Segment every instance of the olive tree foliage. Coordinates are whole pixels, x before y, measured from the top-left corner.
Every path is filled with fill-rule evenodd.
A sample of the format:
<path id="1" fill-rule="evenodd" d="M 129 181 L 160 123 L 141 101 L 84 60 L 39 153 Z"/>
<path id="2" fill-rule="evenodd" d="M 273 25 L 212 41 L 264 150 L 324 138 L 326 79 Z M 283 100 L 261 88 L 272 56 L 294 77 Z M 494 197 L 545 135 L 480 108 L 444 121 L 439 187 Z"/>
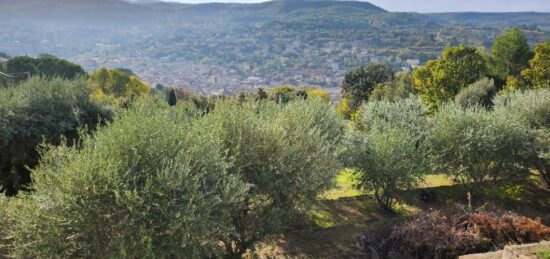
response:
<path id="1" fill-rule="evenodd" d="M 235 204 L 229 209 L 230 223 L 235 229 L 234 233 L 219 235 L 228 256 L 238 258 L 256 242 L 268 235 L 281 232 L 289 228 L 299 209 L 312 204 L 320 193 L 330 187 L 339 167 L 338 162 L 339 145 L 343 128 L 341 120 L 329 104 L 319 99 L 315 98 L 311 100 L 293 101 L 283 105 L 272 102 L 240 102 L 233 100 L 228 100 L 217 103 L 215 110 L 205 117 L 209 124 L 219 126 L 224 150 L 228 150 L 228 156 L 233 163 L 229 171 L 250 185 L 245 199 Z"/>
<path id="2" fill-rule="evenodd" d="M 443 103 L 454 98 L 462 89 L 479 80 L 485 75 L 487 68 L 485 59 L 476 48 L 464 46 L 449 47 L 444 50 L 442 54 L 441 59 L 429 61 L 425 66 L 417 69 L 413 75 L 415 86 L 420 93 L 420 95 L 427 106 L 433 111 L 437 110 Z"/>
<path id="3" fill-rule="evenodd" d="M 15 195 L 22 188 L 31 182 L 29 168 L 33 168 L 37 163 L 39 159 L 38 145 L 43 143 L 55 145 L 60 144 L 62 138 L 66 138 L 69 143 L 73 142 L 78 136 L 77 132 L 79 128 L 86 128 L 90 131 L 96 128 L 102 120 L 109 120 L 112 115 L 111 110 L 90 98 L 91 89 L 87 87 L 85 79 L 67 80 L 58 78 L 50 79 L 41 79 L 36 77 L 21 84 L 0 89 L 0 192 L 5 192 L 9 195 Z"/>
<path id="4" fill-rule="evenodd" d="M 342 84 L 342 97 L 347 98 L 351 110 L 355 111 L 361 106 L 363 102 L 368 100 L 372 90 L 378 85 L 393 80 L 393 73 L 390 68 L 382 64 L 373 64 L 365 66 L 352 70 L 345 74 Z"/>
<path id="5" fill-rule="evenodd" d="M 520 122 L 529 126 L 535 136 L 533 147 L 535 153 L 527 156 L 525 162 L 527 166 L 537 169 L 549 187 L 550 185 L 550 89 L 537 89 L 539 90 L 517 91 L 504 96 L 499 96 L 495 98 L 495 104 L 494 109 L 496 114 L 501 117 Z"/>
<path id="6" fill-rule="evenodd" d="M 12 238 L 11 256 L 22 258 L 89 258 L 98 256 L 110 258 L 202 258 L 211 256 L 218 246 L 215 236 L 221 233 L 233 233 L 233 227 L 229 223 L 229 210 L 244 199 L 249 186 L 240 180 L 238 175 L 230 174 L 231 162 L 226 158 L 218 125 L 201 121 L 187 109 L 168 109 L 165 101 L 140 101 L 106 127 L 101 128 L 92 136 L 84 135 L 78 149 L 67 146 L 51 147 L 45 151 L 40 166 L 33 170 L 33 194 L 19 199 L 24 202 L 11 216 L 14 222 L 9 229 L 9 234 Z"/>
<path id="7" fill-rule="evenodd" d="M 427 129 L 425 109 L 421 101 L 416 98 L 410 98 L 395 102 L 383 101 L 366 103 L 362 109 L 362 115 L 357 123 L 358 127 L 349 131 L 348 136 L 347 150 L 344 156 L 348 166 L 357 170 L 358 174 L 359 186 L 372 194 L 382 209 L 391 211 L 399 201 L 397 194 L 400 190 L 404 190 L 413 186 L 421 180 L 421 174 L 427 163 Z"/>
<path id="8" fill-rule="evenodd" d="M 492 107 L 492 100 L 496 93 L 496 89 L 495 84 L 493 79 L 484 78 L 476 82 L 461 90 L 455 97 L 455 102 L 463 107 L 478 106 L 482 106 L 488 108 Z"/>
<path id="9" fill-rule="evenodd" d="M 476 191 L 472 187 L 482 185 L 489 180 L 514 176 L 524 171 L 520 164 L 526 154 L 531 148 L 531 142 L 532 136 L 528 127 L 519 121 L 503 118 L 490 111 L 478 106 L 469 107 L 465 109 L 454 103 L 448 103 L 434 116 L 431 122 L 432 126 L 430 134 L 431 150 L 432 159 L 435 169 L 448 174 L 456 181 L 465 185 L 469 191 Z"/>

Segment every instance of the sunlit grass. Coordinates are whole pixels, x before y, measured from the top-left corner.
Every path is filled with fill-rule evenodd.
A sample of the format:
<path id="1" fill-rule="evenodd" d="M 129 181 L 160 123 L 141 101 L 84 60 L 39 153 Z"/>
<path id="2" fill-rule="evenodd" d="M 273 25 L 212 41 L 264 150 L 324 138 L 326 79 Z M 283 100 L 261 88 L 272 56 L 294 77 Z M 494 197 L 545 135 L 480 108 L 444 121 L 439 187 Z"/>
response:
<path id="1" fill-rule="evenodd" d="M 454 183 L 452 178 L 445 174 L 430 174 L 423 177 L 423 180 L 419 185 L 420 188 L 434 187 L 449 186 L 453 185 Z"/>
<path id="2" fill-rule="evenodd" d="M 362 195 L 366 194 L 355 186 L 358 184 L 353 171 L 348 169 L 344 169 L 336 176 L 336 186 L 332 189 L 321 195 L 320 199 L 335 200 L 340 198 L 349 197 L 353 197 Z"/>
<path id="3" fill-rule="evenodd" d="M 550 249 L 542 249 L 537 251 L 537 258 L 546 259 L 550 259 Z"/>

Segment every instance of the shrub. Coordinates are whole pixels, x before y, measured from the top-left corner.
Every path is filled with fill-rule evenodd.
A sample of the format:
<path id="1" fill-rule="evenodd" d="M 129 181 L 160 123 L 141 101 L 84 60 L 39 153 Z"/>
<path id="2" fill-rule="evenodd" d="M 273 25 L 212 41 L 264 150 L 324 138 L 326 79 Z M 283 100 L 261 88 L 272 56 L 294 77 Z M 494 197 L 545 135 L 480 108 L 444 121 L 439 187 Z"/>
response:
<path id="1" fill-rule="evenodd" d="M 492 100 L 496 92 L 496 88 L 493 79 L 484 78 L 476 82 L 461 90 L 455 98 L 455 102 L 461 106 L 466 108 L 467 107 L 479 105 L 488 108 L 492 107 Z"/>
<path id="2" fill-rule="evenodd" d="M 420 180 L 420 173 L 425 165 L 426 149 L 426 120 L 422 103 L 417 99 L 406 99 L 398 102 L 369 102 L 363 106 L 362 116 L 357 123 L 357 130 L 350 130 L 345 158 L 348 166 L 357 169 L 359 182 L 359 186 L 371 193 L 382 208 L 390 211 L 398 201 L 397 192 L 411 187 Z"/>
<path id="3" fill-rule="evenodd" d="M 431 138 L 431 152 L 436 169 L 449 173 L 457 181 L 466 185 L 469 191 L 472 191 L 472 183 L 481 184 L 488 180 L 515 175 L 524 171 L 518 165 L 530 149 L 532 134 L 527 126 L 518 121 L 501 117 L 480 107 L 472 107 L 464 109 L 455 104 L 451 103 L 442 108 L 434 117 L 432 121 Z"/>
<path id="4" fill-rule="evenodd" d="M 486 252 L 495 249 L 500 249 L 509 244 L 517 244 L 537 242 L 550 238 L 550 228 L 542 224 L 539 218 L 535 220 L 509 213 L 500 214 L 479 210 L 474 212 L 449 214 L 438 211 L 429 212 L 418 216 L 414 219 L 406 223 L 376 234 L 369 234 L 359 237 L 355 247 L 357 254 L 371 258 L 455 258 L 461 255 L 472 253 Z"/>
<path id="5" fill-rule="evenodd" d="M 234 162 L 229 171 L 233 174 L 240 176 L 245 182 L 251 186 L 244 201 L 233 204 L 230 210 L 231 222 L 236 231 L 230 235 L 220 235 L 228 254 L 237 258 L 255 243 L 267 235 L 278 233 L 288 229 L 300 208 L 312 204 L 318 195 L 330 187 L 339 167 L 337 158 L 339 144 L 342 133 L 342 123 L 330 105 L 321 100 L 294 101 L 282 106 L 272 102 L 238 102 L 231 99 L 217 103 L 215 110 L 204 118 L 212 125 L 219 125 L 223 142 L 223 150 L 227 150 L 229 158 Z"/>
<path id="6" fill-rule="evenodd" d="M 63 146 L 57 148 L 51 147 L 45 152 L 40 165 L 33 172 L 33 194 L 21 199 L 26 203 L 13 214 L 15 224 L 9 230 L 14 242 L 11 255 L 15 257 L 49 258 L 54 257 L 91 257 L 136 258 L 173 257 L 200 258 L 211 255 L 217 247 L 216 235 L 220 232 L 233 233 L 233 227 L 227 224 L 230 218 L 228 212 L 232 204 L 242 200 L 248 187 L 235 175 L 228 175 L 231 164 L 226 161 L 221 139 L 214 124 L 208 124 L 195 120 L 197 116 L 185 109 L 166 109 L 164 101 L 143 101 L 128 110 L 107 127 L 100 129 L 92 136 L 84 136 L 79 149 Z"/>
<path id="7" fill-rule="evenodd" d="M 37 146 L 42 143 L 57 145 L 64 136 L 70 143 L 76 139 L 78 128 L 86 128 L 91 131 L 97 127 L 101 120 L 108 120 L 111 116 L 110 110 L 94 101 L 90 97 L 91 90 L 86 86 L 86 82 L 82 79 L 71 81 L 57 78 L 49 80 L 34 78 L 19 85 L 0 90 L 0 191 L 12 195 L 16 194 L 18 190 L 30 182 L 28 167 L 32 168 L 37 164 L 39 157 Z"/>

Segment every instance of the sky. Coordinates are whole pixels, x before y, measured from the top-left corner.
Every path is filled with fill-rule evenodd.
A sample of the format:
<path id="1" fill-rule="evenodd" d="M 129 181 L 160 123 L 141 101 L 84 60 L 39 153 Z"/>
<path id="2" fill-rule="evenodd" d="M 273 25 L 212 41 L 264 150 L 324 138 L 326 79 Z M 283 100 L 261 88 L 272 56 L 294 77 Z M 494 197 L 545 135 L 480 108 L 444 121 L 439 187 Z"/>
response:
<path id="1" fill-rule="evenodd" d="M 490 12 L 506 12 L 527 11 L 550 12 L 550 0 L 370 0 L 370 2 L 389 11 L 412 12 L 462 12 L 467 11 Z M 178 2 L 191 3 L 216 2 L 238 2 L 243 3 L 262 2 L 262 0 L 169 0 Z"/>

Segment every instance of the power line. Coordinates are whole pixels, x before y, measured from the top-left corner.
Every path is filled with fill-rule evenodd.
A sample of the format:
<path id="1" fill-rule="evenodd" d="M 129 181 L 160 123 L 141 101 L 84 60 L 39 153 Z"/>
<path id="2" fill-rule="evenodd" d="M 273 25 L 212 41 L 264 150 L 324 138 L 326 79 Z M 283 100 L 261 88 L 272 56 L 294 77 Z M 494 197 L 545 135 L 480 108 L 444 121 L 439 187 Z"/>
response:
<path id="1" fill-rule="evenodd" d="M 1 72 L 0 71 L 0 75 L 11 78 L 16 78 L 26 76 L 28 78 L 30 78 L 30 72 L 24 72 L 8 74 Z"/>

